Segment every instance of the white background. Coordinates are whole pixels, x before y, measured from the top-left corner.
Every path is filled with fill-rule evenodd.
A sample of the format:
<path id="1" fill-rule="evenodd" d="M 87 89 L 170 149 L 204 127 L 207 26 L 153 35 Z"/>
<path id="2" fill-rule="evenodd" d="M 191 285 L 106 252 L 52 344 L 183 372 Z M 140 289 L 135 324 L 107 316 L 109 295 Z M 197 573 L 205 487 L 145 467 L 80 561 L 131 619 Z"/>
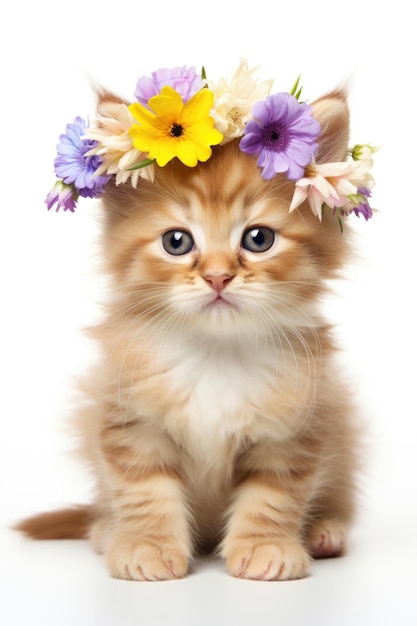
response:
<path id="1" fill-rule="evenodd" d="M 110 625 L 200 623 L 313 625 L 412 624 L 417 619 L 416 528 L 417 524 L 416 329 L 417 210 L 414 185 L 416 180 L 415 22 L 409 0 L 398 0 L 391 6 L 376 0 L 275 2 L 173 1 L 22 1 L 1 9 L 0 30 L 1 85 L 0 150 L 2 187 L 1 200 L 1 309 L 0 528 L 0 620 L 2 624 Z M 221 562 L 200 563 L 187 580 L 167 583 L 128 583 L 111 579 L 87 542 L 34 543 L 8 530 L 8 526 L 24 515 L 90 499 L 90 478 L 69 454 L 72 443 L 65 432 L 73 375 L 82 377 L 93 354 L 79 329 L 96 318 L 102 285 L 94 276 L 98 205 L 90 201 L 81 202 L 76 214 L 48 212 L 43 201 L 54 179 L 53 162 L 58 136 L 75 116 L 93 114 L 94 101 L 88 81 L 92 79 L 131 99 L 138 77 L 164 66 L 204 65 L 211 76 L 227 75 L 243 56 L 262 67 L 262 78 L 275 78 L 275 91 L 287 90 L 301 71 L 304 96 L 312 100 L 345 80 L 351 79 L 352 141 L 382 145 L 376 157 L 374 204 L 381 214 L 370 222 L 355 220 L 360 246 L 337 299 L 329 303 L 329 314 L 340 326 L 339 335 L 346 352 L 346 383 L 352 382 L 370 432 L 360 518 L 354 532 L 349 557 L 316 563 L 310 579 L 287 583 L 257 583 L 230 579 Z"/>

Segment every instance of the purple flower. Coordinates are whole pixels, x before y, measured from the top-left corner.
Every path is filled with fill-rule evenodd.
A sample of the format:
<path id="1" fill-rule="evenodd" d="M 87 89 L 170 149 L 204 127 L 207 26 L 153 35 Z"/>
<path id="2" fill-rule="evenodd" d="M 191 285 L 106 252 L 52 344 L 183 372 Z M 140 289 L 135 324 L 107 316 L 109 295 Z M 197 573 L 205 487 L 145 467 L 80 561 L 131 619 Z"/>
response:
<path id="1" fill-rule="evenodd" d="M 369 203 L 368 198 L 371 197 L 371 193 L 370 189 L 362 187 L 358 187 L 357 192 L 357 196 L 359 200 L 357 204 L 353 208 L 354 214 L 358 217 L 362 214 L 367 222 L 373 215 L 373 211 Z"/>
<path id="2" fill-rule="evenodd" d="M 182 67 L 176 67 L 171 69 L 165 68 L 152 72 L 151 77 L 144 76 L 139 78 L 134 95 L 140 103 L 147 107 L 148 101 L 152 96 L 160 94 L 161 89 L 166 86 L 170 86 L 181 95 L 184 103 L 188 101 L 193 95 L 203 87 L 201 75 L 196 73 L 194 66 L 187 69 L 185 65 Z"/>
<path id="3" fill-rule="evenodd" d="M 311 107 L 304 103 L 299 103 L 297 99 L 288 93 L 279 93 L 268 96 L 265 100 L 255 103 L 252 110 L 253 119 L 248 122 L 245 128 L 243 137 L 240 142 L 240 147 L 246 154 L 258 155 L 258 166 L 263 168 L 262 177 L 267 180 L 271 179 L 278 173 L 285 173 L 289 180 L 297 180 L 303 177 L 305 167 L 309 165 L 318 147 L 316 140 L 320 133 L 320 126 L 313 116 Z"/>
<path id="4" fill-rule="evenodd" d="M 371 196 L 371 189 L 363 187 L 357 187 L 357 193 L 353 195 L 348 197 L 348 201 L 340 210 L 341 216 L 347 216 L 353 213 L 358 217 L 363 216 L 367 222 L 372 217 L 374 212 L 370 205 L 368 200 Z"/>
<path id="5" fill-rule="evenodd" d="M 66 185 L 73 185 L 78 195 L 93 198 L 99 196 L 103 191 L 103 187 L 108 181 L 110 176 L 95 175 L 96 171 L 102 162 L 102 158 L 96 155 L 88 157 L 87 153 L 98 144 L 97 142 L 89 139 L 83 138 L 87 125 L 84 119 L 78 116 L 74 121 L 66 126 L 66 132 L 60 136 L 60 142 L 57 147 L 57 156 L 54 161 L 55 171 L 58 178 L 62 179 Z"/>
<path id="6" fill-rule="evenodd" d="M 56 203 L 56 211 L 58 212 L 61 207 L 64 211 L 69 210 L 74 212 L 78 195 L 75 189 L 72 185 L 66 185 L 62 180 L 58 180 L 49 192 L 45 201 L 47 205 L 47 209 L 50 210 Z"/>
<path id="7" fill-rule="evenodd" d="M 364 202 L 354 207 L 353 211 L 356 216 L 359 218 L 362 214 L 366 221 L 374 216 L 373 215 L 373 211 L 368 202 Z"/>

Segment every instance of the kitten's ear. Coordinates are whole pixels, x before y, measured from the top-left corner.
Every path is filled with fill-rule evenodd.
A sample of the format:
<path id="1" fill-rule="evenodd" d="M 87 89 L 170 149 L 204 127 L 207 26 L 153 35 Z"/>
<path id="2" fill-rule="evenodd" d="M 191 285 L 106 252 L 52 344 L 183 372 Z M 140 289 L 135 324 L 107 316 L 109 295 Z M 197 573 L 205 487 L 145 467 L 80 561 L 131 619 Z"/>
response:
<path id="1" fill-rule="evenodd" d="M 326 95 L 312 103 L 313 114 L 321 126 L 321 132 L 318 140 L 319 144 L 319 148 L 316 157 L 316 163 L 337 162 L 344 161 L 347 155 L 349 136 L 349 111 L 347 103 L 347 96 L 345 90 L 340 89 Z"/>
<path id="2" fill-rule="evenodd" d="M 95 90 L 97 100 L 96 109 L 96 113 L 104 117 L 108 117 L 114 109 L 114 107 L 123 104 L 129 105 L 129 103 L 110 91 L 96 85 Z"/>

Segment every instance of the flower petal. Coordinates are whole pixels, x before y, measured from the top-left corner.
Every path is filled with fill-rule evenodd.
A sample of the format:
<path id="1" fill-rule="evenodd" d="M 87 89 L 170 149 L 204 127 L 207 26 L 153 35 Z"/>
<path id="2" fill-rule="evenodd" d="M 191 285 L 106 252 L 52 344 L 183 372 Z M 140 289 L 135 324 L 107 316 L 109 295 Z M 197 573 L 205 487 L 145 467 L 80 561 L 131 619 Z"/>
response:
<path id="1" fill-rule="evenodd" d="M 169 86 L 167 86 L 162 89 L 160 94 L 152 97 L 149 101 L 148 105 L 158 118 L 166 118 L 173 119 L 181 117 L 183 106 L 182 98 L 176 91 Z"/>
<path id="2" fill-rule="evenodd" d="M 289 212 L 291 212 L 297 208 L 299 206 L 306 200 L 308 194 L 306 189 L 298 186 L 295 186 L 295 188 L 292 200 L 289 208 Z"/>
<path id="3" fill-rule="evenodd" d="M 214 100 L 214 94 L 208 89 L 202 89 L 193 96 L 184 106 L 184 117 L 186 117 L 189 123 L 194 123 L 208 116 Z M 214 119 L 213 124 L 214 126 Z"/>
<path id="4" fill-rule="evenodd" d="M 184 165 L 191 167 L 196 166 L 198 161 L 197 150 L 196 146 L 194 143 L 187 141 L 178 142 L 176 152 L 176 156 L 182 161 Z"/>

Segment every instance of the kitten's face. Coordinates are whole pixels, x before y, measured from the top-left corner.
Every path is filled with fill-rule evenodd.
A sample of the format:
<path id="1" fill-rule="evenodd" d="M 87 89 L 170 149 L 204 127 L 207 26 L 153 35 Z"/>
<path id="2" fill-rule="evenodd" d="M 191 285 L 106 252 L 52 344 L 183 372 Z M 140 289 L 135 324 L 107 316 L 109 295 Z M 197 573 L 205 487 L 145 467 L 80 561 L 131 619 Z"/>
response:
<path id="1" fill-rule="evenodd" d="M 245 155 L 232 143 L 217 149 L 209 161 L 194 168 L 187 168 L 178 163 L 158 171 L 155 183 L 140 182 L 136 191 L 126 185 L 106 193 L 105 203 L 112 208 L 111 226 L 108 232 L 109 256 L 126 309 L 143 320 L 156 322 L 171 332 L 196 330 L 211 334 L 263 332 L 267 334 L 277 326 L 308 326 L 315 302 L 323 281 L 339 263 L 344 243 L 336 221 L 331 217 L 322 224 L 308 210 L 289 214 L 288 209 L 295 186 L 280 176 L 270 182 L 265 182 L 260 175 L 254 159 Z"/>

